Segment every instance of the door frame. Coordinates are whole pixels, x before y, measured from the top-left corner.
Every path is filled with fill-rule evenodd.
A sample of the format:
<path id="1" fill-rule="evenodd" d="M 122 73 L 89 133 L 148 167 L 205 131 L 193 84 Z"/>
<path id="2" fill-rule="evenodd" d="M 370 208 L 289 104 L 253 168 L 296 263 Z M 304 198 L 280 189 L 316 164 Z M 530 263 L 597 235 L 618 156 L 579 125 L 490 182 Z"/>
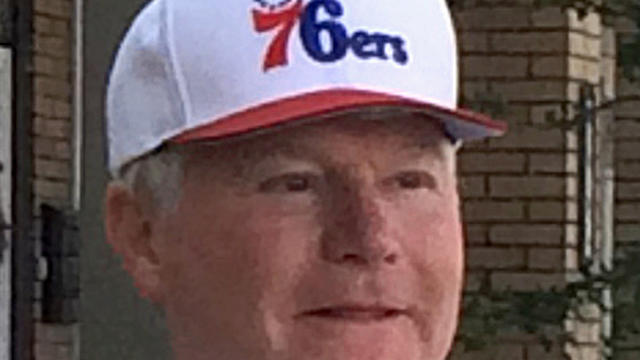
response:
<path id="1" fill-rule="evenodd" d="M 13 222 L 12 215 L 12 127 L 12 74 L 13 70 L 12 63 L 12 49 L 5 47 L 0 47 L 0 359 L 9 359 L 11 346 L 11 301 L 12 297 L 11 278 L 12 256 L 11 252 L 12 238 L 12 226 Z"/>

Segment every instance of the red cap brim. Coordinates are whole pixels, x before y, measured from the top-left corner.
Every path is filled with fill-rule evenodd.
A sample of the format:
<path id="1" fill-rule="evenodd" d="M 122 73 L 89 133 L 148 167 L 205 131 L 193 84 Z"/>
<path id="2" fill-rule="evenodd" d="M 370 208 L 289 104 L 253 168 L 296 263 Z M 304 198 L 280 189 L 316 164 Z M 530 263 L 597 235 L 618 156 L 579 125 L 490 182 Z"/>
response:
<path id="1" fill-rule="evenodd" d="M 390 106 L 422 112 L 442 121 L 449 134 L 457 139 L 466 140 L 503 135 L 507 129 L 506 123 L 494 120 L 485 115 L 462 109 L 453 110 L 432 104 L 393 95 L 369 91 L 346 89 L 338 89 L 313 92 L 281 99 L 263 104 L 240 111 L 187 131 L 171 139 L 175 143 L 183 143 L 200 140 L 218 138 L 238 134 L 302 119 L 326 115 L 330 113 L 350 110 L 362 107 L 383 106 Z"/>

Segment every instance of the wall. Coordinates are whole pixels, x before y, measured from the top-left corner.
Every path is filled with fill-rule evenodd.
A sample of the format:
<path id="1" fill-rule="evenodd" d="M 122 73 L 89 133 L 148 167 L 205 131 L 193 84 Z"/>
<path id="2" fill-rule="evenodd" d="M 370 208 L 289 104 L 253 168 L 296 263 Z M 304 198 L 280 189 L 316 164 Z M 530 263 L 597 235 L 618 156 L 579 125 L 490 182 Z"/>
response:
<path id="1" fill-rule="evenodd" d="M 37 220 L 40 216 L 39 207 L 43 202 L 67 211 L 71 209 L 71 191 L 73 184 L 73 146 L 72 91 L 73 87 L 72 56 L 74 43 L 73 26 L 74 0 L 32 0 L 34 12 L 33 35 L 33 74 L 34 100 L 32 113 L 34 172 L 32 182 L 34 195 L 33 214 Z M 72 360 L 77 350 L 77 325 L 41 322 L 41 305 L 42 285 L 40 281 L 36 286 L 35 316 L 37 320 L 35 338 L 35 352 L 36 360 Z M 42 262 L 38 276 L 42 280 L 47 274 Z M 40 254 L 36 244 L 36 256 Z"/>
<path id="2" fill-rule="evenodd" d="M 575 127 L 560 123 L 575 116 L 575 109 L 568 104 L 578 102 L 580 85 L 585 82 L 598 86 L 607 85 L 611 90 L 613 77 L 608 62 L 604 62 L 602 45 L 603 31 L 599 17 L 594 15 L 580 20 L 574 12 L 551 8 L 535 10 L 525 1 L 505 1 L 498 5 L 475 5 L 454 12 L 461 43 L 462 89 L 464 101 L 477 107 L 488 97 L 506 104 L 502 118 L 508 120 L 511 129 L 506 137 L 466 145 L 459 157 L 467 236 L 467 292 L 475 292 L 485 283 L 495 290 L 529 291 L 564 287 L 575 275 L 578 267 L 578 134 Z M 566 352 L 574 359 L 597 359 L 601 351 L 600 334 L 600 313 L 592 312 L 589 320 L 577 323 L 558 324 L 556 331 L 567 330 L 572 332 L 576 346 L 555 345 L 551 352 L 546 352 L 537 338 L 509 329 L 500 330 L 500 345 L 480 351 L 467 352 L 458 344 L 453 359 L 507 359 L 522 360 L 563 359 Z M 561 122 L 553 124 L 548 121 L 550 115 Z"/>
<path id="3" fill-rule="evenodd" d="M 616 185 L 615 200 L 616 198 L 615 219 L 616 253 L 621 256 L 630 251 L 640 251 L 640 84 L 631 82 L 620 72 L 618 73 L 617 94 L 618 100 L 615 109 L 616 124 L 615 135 L 616 147 L 615 151 Z M 640 336 L 636 336 L 624 341 L 617 342 L 616 346 L 618 350 L 615 359 L 620 360 L 640 359 Z M 618 45 L 637 32 L 635 26 L 629 22 L 621 19 L 616 25 Z M 624 313 L 618 315 L 624 318 Z"/>

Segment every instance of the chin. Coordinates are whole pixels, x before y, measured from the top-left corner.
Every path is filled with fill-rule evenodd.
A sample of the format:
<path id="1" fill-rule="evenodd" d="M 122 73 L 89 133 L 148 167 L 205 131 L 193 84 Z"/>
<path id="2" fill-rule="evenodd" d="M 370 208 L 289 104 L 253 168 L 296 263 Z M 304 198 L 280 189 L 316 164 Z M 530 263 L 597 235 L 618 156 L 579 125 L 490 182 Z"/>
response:
<path id="1" fill-rule="evenodd" d="M 423 352 L 416 350 L 412 351 L 407 349 L 401 349 L 390 347 L 382 348 L 374 343 L 367 347 L 349 347 L 331 346 L 321 349 L 316 348 L 298 352 L 285 358 L 289 360 L 377 360 L 431 360 L 425 357 Z M 278 357 L 278 360 L 282 360 L 282 357 Z"/>
<path id="2" fill-rule="evenodd" d="M 291 344 L 292 348 L 288 349 L 287 354 L 279 354 L 268 360 L 406 360 L 444 360 L 448 352 L 450 343 L 445 341 L 437 344 L 425 341 L 415 334 L 409 335 L 405 332 L 379 334 L 372 336 L 368 333 L 357 333 L 345 332 L 341 334 L 332 334 L 326 337 L 320 336 L 300 338 Z"/>

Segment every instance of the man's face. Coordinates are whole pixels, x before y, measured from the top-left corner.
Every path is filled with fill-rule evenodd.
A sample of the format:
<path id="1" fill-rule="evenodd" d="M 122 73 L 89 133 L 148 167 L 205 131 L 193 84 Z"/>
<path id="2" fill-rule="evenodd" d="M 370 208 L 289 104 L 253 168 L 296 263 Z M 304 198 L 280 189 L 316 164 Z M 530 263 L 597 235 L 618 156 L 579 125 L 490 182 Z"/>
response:
<path id="1" fill-rule="evenodd" d="M 455 330 L 463 272 L 463 249 L 454 162 L 455 152 L 434 122 L 412 115 L 397 115 L 393 119 L 377 120 L 344 117 L 287 128 L 241 140 L 187 145 L 183 188 L 176 211 L 152 225 L 158 266 L 157 298 L 165 309 L 177 359 L 362 360 L 439 360 L 445 358 Z"/>

